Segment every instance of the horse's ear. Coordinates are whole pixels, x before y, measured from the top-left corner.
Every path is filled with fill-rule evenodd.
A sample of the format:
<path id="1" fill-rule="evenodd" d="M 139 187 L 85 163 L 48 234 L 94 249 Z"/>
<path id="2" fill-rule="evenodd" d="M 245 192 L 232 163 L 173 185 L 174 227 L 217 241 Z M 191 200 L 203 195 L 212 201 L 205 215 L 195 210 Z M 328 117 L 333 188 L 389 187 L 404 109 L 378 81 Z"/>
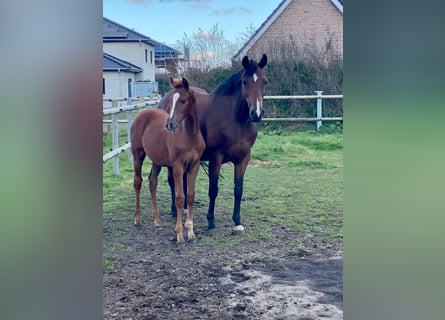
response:
<path id="1" fill-rule="evenodd" d="M 174 82 L 172 77 L 170 77 L 170 83 L 174 88 Z"/>
<path id="2" fill-rule="evenodd" d="M 247 55 L 245 56 L 244 57 L 242 61 L 242 66 L 246 69 L 248 68 L 249 64 L 249 60 Z"/>
<path id="3" fill-rule="evenodd" d="M 184 77 L 182 77 L 182 80 L 184 89 L 189 89 L 189 84 L 186 78 Z"/>
<path id="4" fill-rule="evenodd" d="M 267 62 L 267 55 L 265 54 L 264 53 L 259 63 L 258 62 L 258 66 L 262 69 L 266 66 Z"/>

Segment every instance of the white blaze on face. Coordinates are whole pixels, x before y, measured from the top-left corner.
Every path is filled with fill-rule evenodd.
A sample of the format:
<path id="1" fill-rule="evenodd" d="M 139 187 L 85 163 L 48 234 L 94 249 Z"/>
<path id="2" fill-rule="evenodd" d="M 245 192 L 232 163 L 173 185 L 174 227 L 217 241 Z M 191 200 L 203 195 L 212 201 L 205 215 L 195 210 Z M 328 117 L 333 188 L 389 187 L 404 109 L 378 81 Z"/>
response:
<path id="1" fill-rule="evenodd" d="M 259 118 L 261 115 L 261 106 L 258 98 L 257 97 L 256 106 L 256 113 Z M 255 72 L 253 75 L 253 79 L 255 83 L 256 81 L 257 83 L 258 77 Z"/>
<path id="2" fill-rule="evenodd" d="M 175 93 L 173 96 L 173 101 L 172 106 L 169 117 L 170 117 L 170 120 L 173 116 L 174 112 L 177 101 L 178 100 L 180 95 L 179 93 Z"/>
<path id="3" fill-rule="evenodd" d="M 256 108 L 256 113 L 259 118 L 261 115 L 261 111 L 259 99 L 257 97 Z"/>

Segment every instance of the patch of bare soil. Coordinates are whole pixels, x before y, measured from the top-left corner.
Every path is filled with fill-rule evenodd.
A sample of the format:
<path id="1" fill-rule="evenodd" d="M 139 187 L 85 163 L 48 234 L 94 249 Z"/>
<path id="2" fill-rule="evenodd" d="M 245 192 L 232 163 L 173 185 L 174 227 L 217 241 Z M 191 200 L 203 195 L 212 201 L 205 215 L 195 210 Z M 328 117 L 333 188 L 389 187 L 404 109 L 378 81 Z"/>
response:
<path id="1" fill-rule="evenodd" d="M 128 221 L 104 220 L 104 258 L 107 262 L 103 277 L 103 319 L 297 319 L 343 319 L 342 252 L 341 244 L 325 244 L 315 235 L 297 234 L 288 228 L 274 228 L 274 240 L 252 239 L 252 237 L 231 235 L 231 224 L 226 219 L 219 227 L 212 232 L 195 227 L 196 240 L 179 245 L 175 244 L 174 223 L 163 216 L 164 228 L 156 229 L 147 217 L 141 228 L 134 228 L 130 216 Z M 205 225 L 205 215 L 195 216 L 195 225 Z M 212 237 L 218 237 L 219 241 L 207 241 Z M 239 236 L 239 241 L 225 241 Z"/>
<path id="2" fill-rule="evenodd" d="M 252 159 L 249 162 L 249 166 L 254 166 L 252 167 L 261 166 L 270 166 L 268 167 L 278 166 L 280 162 L 276 161 L 267 160 L 269 161 L 264 160 Z"/>

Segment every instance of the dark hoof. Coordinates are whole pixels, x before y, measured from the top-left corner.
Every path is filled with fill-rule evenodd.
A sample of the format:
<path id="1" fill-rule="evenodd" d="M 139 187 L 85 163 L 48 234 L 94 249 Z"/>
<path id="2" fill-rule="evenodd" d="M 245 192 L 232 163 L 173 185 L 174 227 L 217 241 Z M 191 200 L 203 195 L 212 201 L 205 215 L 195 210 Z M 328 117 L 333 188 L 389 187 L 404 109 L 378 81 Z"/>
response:
<path id="1" fill-rule="evenodd" d="M 203 232 L 203 235 L 208 237 L 212 237 L 216 232 L 216 228 L 211 228 L 213 229 L 208 229 Z"/>
<path id="2" fill-rule="evenodd" d="M 211 230 L 216 228 L 216 225 L 213 223 L 209 223 L 208 226 L 208 230 Z"/>
<path id="3" fill-rule="evenodd" d="M 209 234 L 214 234 L 216 231 L 217 230 L 216 227 L 214 227 L 207 230 L 208 235 Z"/>
<path id="4" fill-rule="evenodd" d="M 170 239 L 170 241 L 177 244 L 178 245 L 183 245 L 187 242 L 185 241 L 181 242 L 177 242 L 177 236 L 175 235 L 176 236 L 172 236 Z"/>
<path id="5" fill-rule="evenodd" d="M 239 226 L 235 226 L 232 231 L 232 235 L 244 235 L 245 231 L 244 232 L 244 227 L 241 225 L 237 225 Z"/>

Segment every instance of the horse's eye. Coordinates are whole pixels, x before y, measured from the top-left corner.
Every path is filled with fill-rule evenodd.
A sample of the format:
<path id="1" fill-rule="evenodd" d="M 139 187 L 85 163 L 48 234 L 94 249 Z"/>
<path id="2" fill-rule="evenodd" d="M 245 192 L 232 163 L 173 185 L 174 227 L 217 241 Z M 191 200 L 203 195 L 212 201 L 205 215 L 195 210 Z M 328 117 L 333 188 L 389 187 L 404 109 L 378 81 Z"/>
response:
<path id="1" fill-rule="evenodd" d="M 181 102 L 180 100 L 181 104 L 185 104 L 186 102 L 186 100 L 181 100 Z"/>
<path id="2" fill-rule="evenodd" d="M 244 79 L 242 82 L 243 85 L 246 85 L 247 83 L 246 79 L 245 81 Z"/>

